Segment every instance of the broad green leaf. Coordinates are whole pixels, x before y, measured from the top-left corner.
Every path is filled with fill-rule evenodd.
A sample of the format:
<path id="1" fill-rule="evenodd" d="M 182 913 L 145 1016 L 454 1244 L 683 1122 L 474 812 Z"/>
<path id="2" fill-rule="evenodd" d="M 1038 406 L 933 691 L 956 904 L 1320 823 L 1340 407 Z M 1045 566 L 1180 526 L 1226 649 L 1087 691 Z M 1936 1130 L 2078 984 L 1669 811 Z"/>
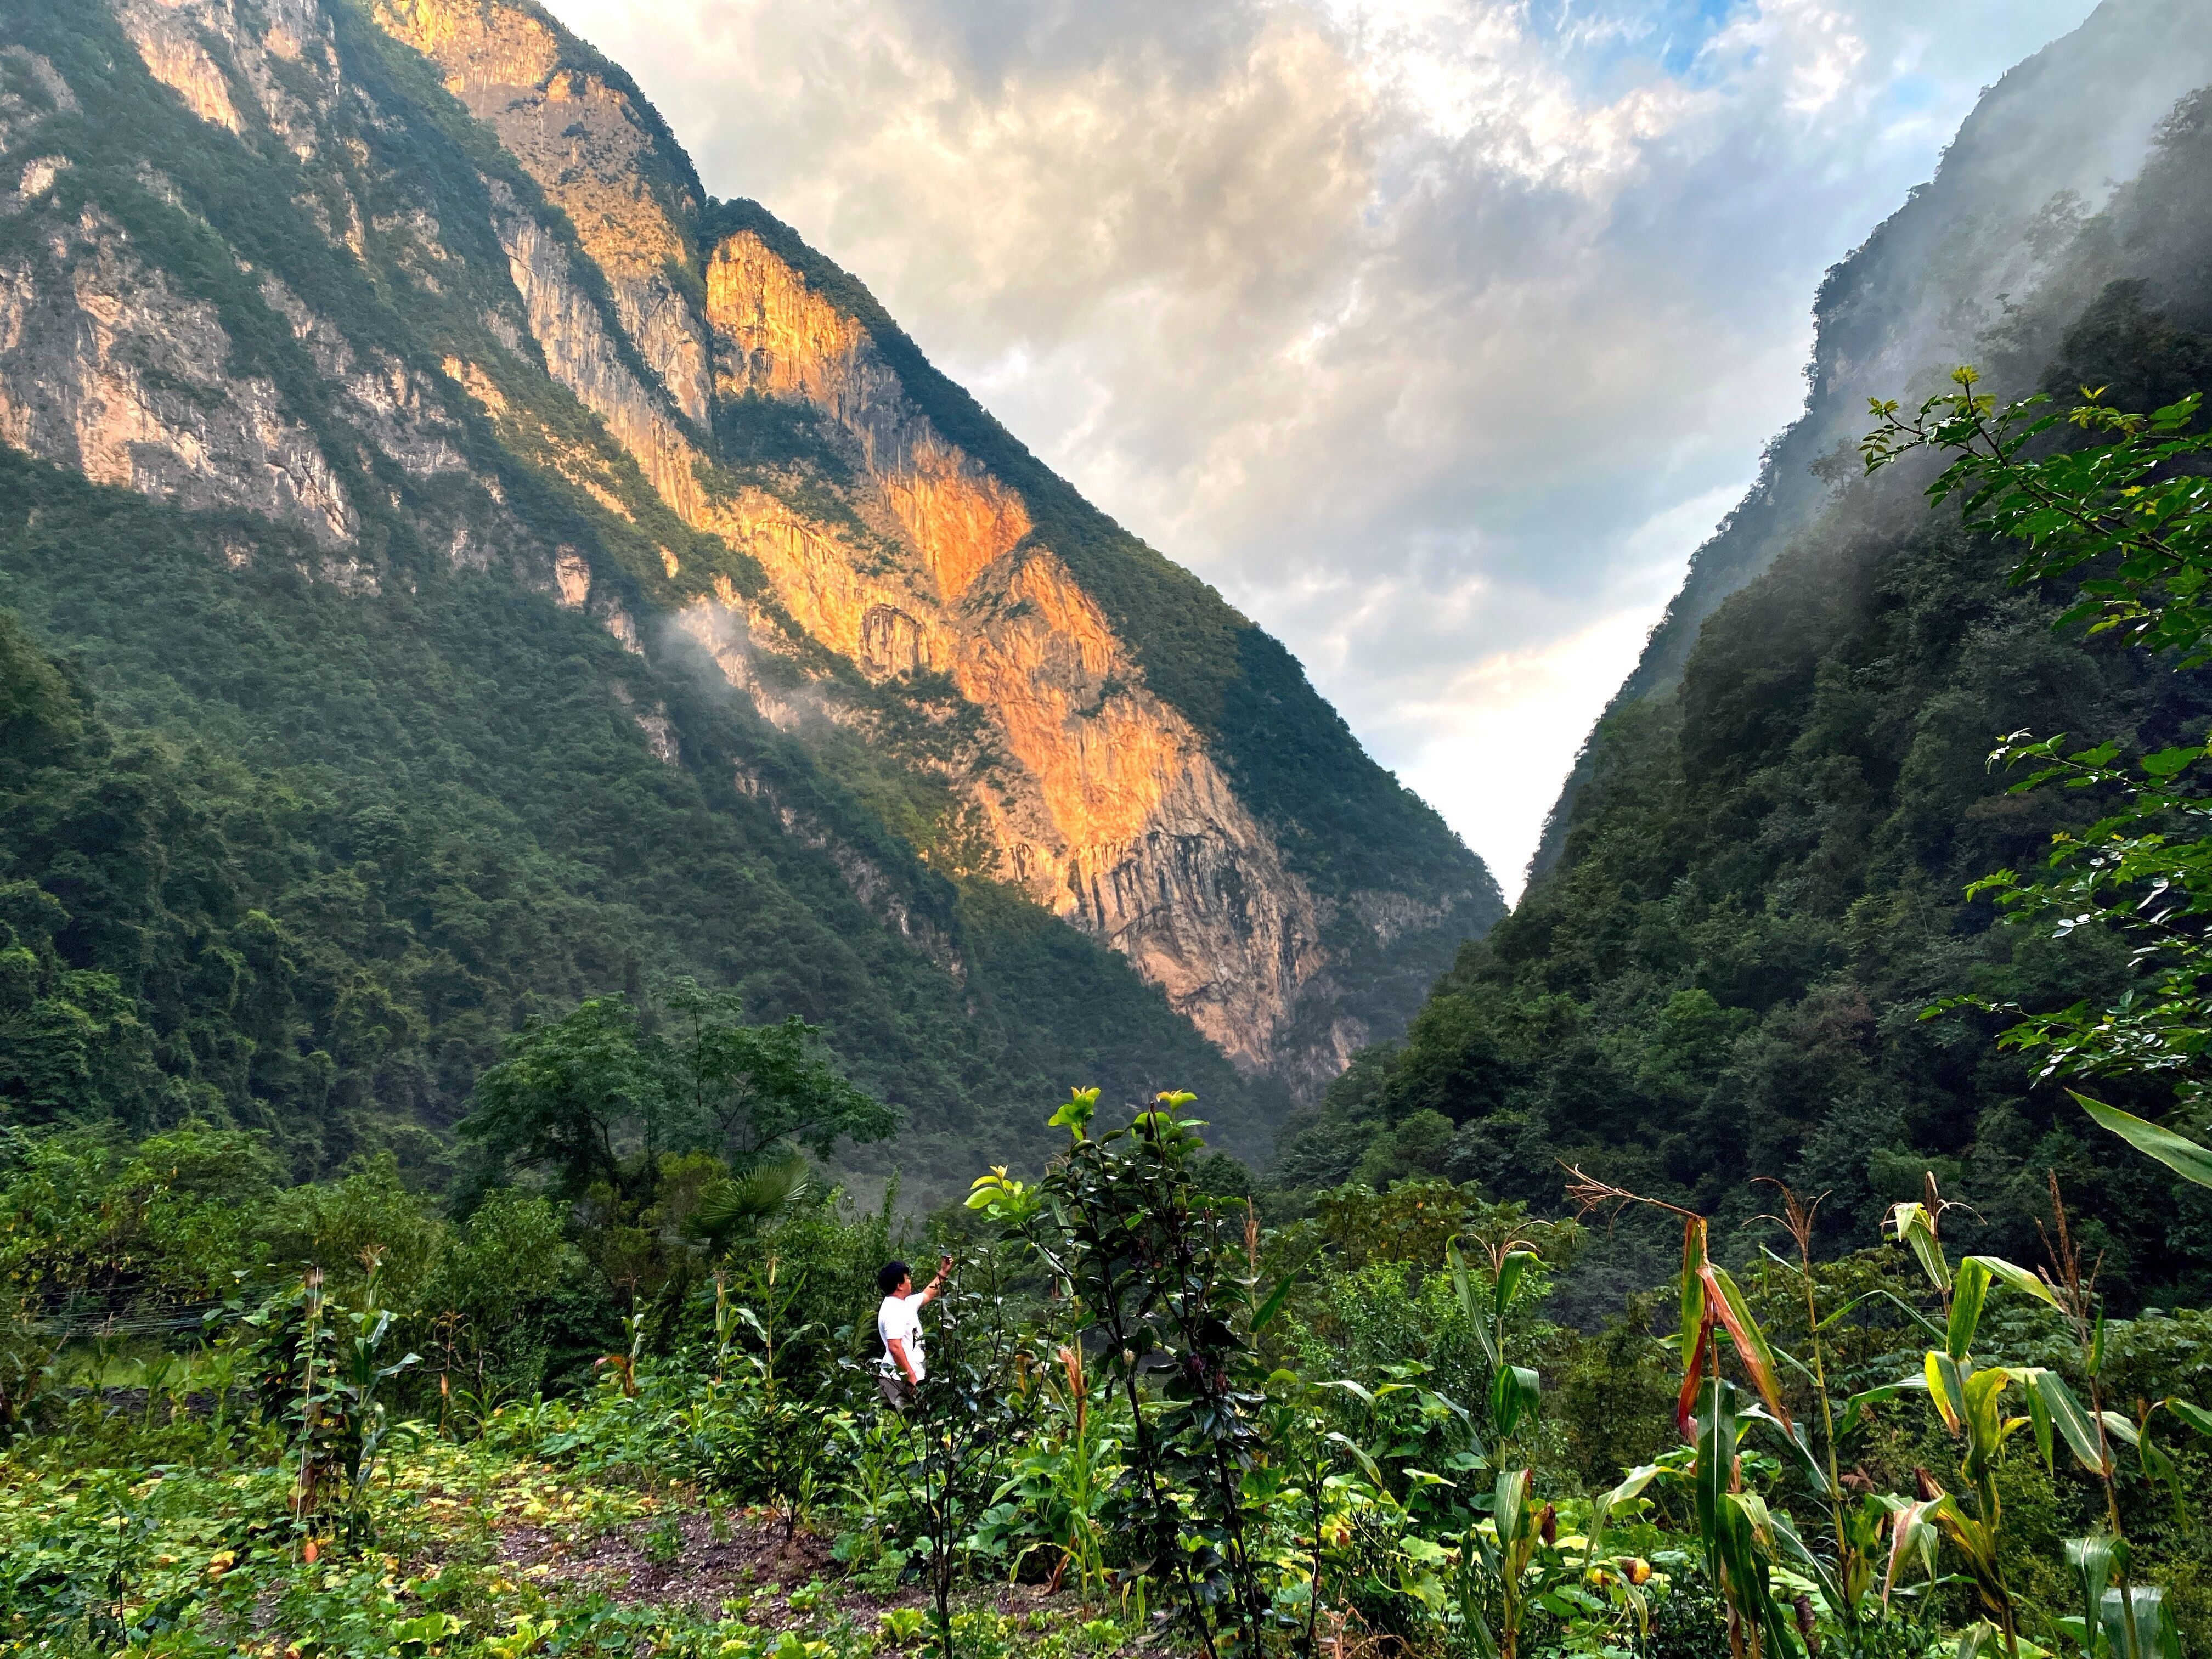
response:
<path id="1" fill-rule="evenodd" d="M 2028 1383 L 2041 1398 L 2057 1431 L 2084 1468 L 2100 1474 L 2109 1472 L 2092 1420 L 2060 1375 L 2055 1371 L 2039 1368 L 2029 1374 Z"/>
<path id="2" fill-rule="evenodd" d="M 2186 1139 L 2128 1113 L 2091 1100 L 2078 1092 L 2068 1091 L 2100 1126 L 2122 1137 L 2136 1148 L 2196 1184 L 2212 1188 L 2212 1148 Z"/>
<path id="3" fill-rule="evenodd" d="M 1990 1276 L 2011 1288 L 2030 1296 L 2055 1309 L 2057 1304 L 2051 1289 L 2039 1276 L 2004 1259 L 1992 1256 L 1977 1255 L 1966 1257 L 1961 1267 L 1968 1263 L 1977 1264 Z"/>
<path id="4" fill-rule="evenodd" d="M 1088 1089 L 1072 1089 L 1070 1098 L 1062 1103 L 1048 1121 L 1048 1127 L 1063 1127 L 1069 1129 L 1073 1139 L 1079 1141 L 1085 1139 L 1087 1126 L 1096 1114 L 1100 1091 L 1097 1087 Z"/>
<path id="5" fill-rule="evenodd" d="M 1287 1273 L 1270 1293 L 1254 1316 L 1252 1329 L 1255 1334 L 1266 1328 L 1284 1305 L 1297 1278 L 1298 1270 L 1294 1268 L 1291 1273 Z"/>
<path id="6" fill-rule="evenodd" d="M 1978 1258 L 1968 1257 L 1960 1263 L 1955 1275 L 1946 1337 L 1948 1353 L 1955 1361 L 1968 1358 L 1986 1297 L 1991 1274 Z"/>
<path id="7" fill-rule="evenodd" d="M 2138 764 L 2146 775 L 2161 779 L 2173 776 L 2185 770 L 2205 752 L 2199 748 L 2170 748 L 2142 757 Z"/>

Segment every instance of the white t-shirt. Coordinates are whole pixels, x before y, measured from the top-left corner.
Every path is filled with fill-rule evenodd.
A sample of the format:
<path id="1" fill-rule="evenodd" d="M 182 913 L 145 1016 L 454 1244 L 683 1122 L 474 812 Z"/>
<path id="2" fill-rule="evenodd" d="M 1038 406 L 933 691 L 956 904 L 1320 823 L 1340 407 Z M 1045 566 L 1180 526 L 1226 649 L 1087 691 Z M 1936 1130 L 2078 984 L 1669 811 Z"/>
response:
<path id="1" fill-rule="evenodd" d="M 888 1346 L 893 1340 L 902 1340 L 917 1380 L 926 1376 L 925 1354 L 921 1337 L 921 1311 L 925 1297 L 918 1292 L 906 1297 L 890 1296 L 883 1299 L 878 1314 L 878 1332 L 886 1346 L 878 1365 L 884 1374 L 902 1376 L 904 1373 Z"/>

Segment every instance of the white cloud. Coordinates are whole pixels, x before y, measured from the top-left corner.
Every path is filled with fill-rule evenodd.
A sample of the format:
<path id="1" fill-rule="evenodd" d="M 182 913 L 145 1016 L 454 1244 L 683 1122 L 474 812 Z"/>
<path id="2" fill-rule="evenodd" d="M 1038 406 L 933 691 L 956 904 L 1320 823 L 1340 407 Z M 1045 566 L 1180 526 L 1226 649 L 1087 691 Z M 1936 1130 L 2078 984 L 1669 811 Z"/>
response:
<path id="1" fill-rule="evenodd" d="M 630 70 L 690 147 L 710 191 L 756 197 L 867 283 L 934 359 L 1091 497 L 1284 638 L 1380 759 L 1429 797 L 1514 889 L 1559 780 L 1698 544 L 1753 474 L 1761 443 L 1796 412 L 1817 278 L 1923 179 L 1981 87 L 2088 12 L 2084 0 L 550 0 L 565 21 Z"/>

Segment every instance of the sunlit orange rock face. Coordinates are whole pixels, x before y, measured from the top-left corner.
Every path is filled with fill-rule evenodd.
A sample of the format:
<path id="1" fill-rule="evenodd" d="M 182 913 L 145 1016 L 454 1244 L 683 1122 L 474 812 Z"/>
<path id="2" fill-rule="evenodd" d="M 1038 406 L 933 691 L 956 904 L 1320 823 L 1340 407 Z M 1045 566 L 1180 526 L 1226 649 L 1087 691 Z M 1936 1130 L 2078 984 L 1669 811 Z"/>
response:
<path id="1" fill-rule="evenodd" d="M 1024 500 L 941 434 L 914 406 L 865 328 L 819 295 L 753 233 L 738 233 L 703 251 L 705 317 L 664 274 L 691 256 L 685 220 L 699 205 L 669 186 L 657 133 L 623 89 L 564 64 L 556 36 L 532 12 L 491 0 L 380 0 L 376 15 L 389 31 L 439 64 L 447 83 L 561 209 L 615 298 L 618 325 L 659 384 L 629 373 L 545 233 L 517 203 L 499 228 L 532 329 L 552 372 L 604 420 L 671 507 L 757 560 L 790 620 L 873 678 L 940 674 L 985 715 L 990 750 L 952 779 L 987 828 L 993 874 L 1110 943 L 1223 1050 L 1255 1069 L 1269 1063 L 1275 1031 L 1322 960 L 1314 903 L 1183 715 L 1147 690 L 1134 656 L 1049 547 L 1038 543 Z M 702 489 L 713 400 L 752 397 L 802 404 L 823 414 L 852 449 L 858 485 L 847 492 L 870 535 L 809 517 L 761 489 Z M 727 591 L 700 594 L 688 619 L 735 683 L 762 690 L 748 658 L 778 649 L 777 626 Z"/>
<path id="2" fill-rule="evenodd" d="M 1255 1066 L 1267 1061 L 1273 1029 L 1321 960 L 1313 903 L 1182 715 L 1148 691 L 1131 653 L 1058 557 L 1036 540 L 1022 500 L 939 434 L 913 406 L 865 331 L 815 293 L 753 234 L 743 231 L 714 247 L 707 264 L 708 318 L 715 335 L 717 393 L 800 400 L 828 415 L 851 440 L 882 517 L 907 557 L 861 568 L 848 542 L 756 523 L 751 546 L 785 605 L 817 638 L 879 674 L 923 665 L 940 672 L 988 714 L 1012 768 L 1010 787 L 976 791 L 1000 857 L 998 874 L 1112 943 L 1225 1051 Z"/>

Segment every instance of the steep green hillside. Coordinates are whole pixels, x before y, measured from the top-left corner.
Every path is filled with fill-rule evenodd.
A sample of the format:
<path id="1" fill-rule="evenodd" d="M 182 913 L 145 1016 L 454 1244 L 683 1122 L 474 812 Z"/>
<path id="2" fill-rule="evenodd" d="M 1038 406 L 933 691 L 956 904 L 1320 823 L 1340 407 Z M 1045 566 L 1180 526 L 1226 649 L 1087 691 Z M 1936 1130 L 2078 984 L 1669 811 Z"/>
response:
<path id="1" fill-rule="evenodd" d="M 230 571 L 207 524 L 0 451 L 0 602 L 26 621 L 6 634 L 7 765 L 0 774 L 0 870 L 13 936 L 1 1112 L 18 1125 L 110 1114 L 133 1131 L 193 1115 L 270 1129 L 301 1176 L 386 1144 L 435 1181 L 477 1074 L 527 1011 L 558 1012 L 592 990 L 648 991 L 657 974 L 680 970 L 739 988 L 757 1018 L 796 1012 L 817 1024 L 856 1081 L 908 1113 L 915 1132 L 862 1166 L 900 1164 L 930 1192 L 963 1183 L 982 1149 L 1009 1156 L 1034 1139 L 1035 1105 L 1080 1073 L 1131 1099 L 1173 1079 L 1195 1079 L 1231 1137 L 1255 1130 L 1251 1087 L 1116 959 L 1031 908 L 929 875 L 811 762 L 692 664 L 649 668 L 586 619 L 491 577 L 437 578 L 368 602 L 290 569 Z M 857 847 L 897 881 L 913 923 L 902 939 L 860 904 L 834 859 Z M 730 780 L 738 762 L 836 839 L 811 848 Z M 683 721 L 685 763 L 665 765 L 608 684 Z"/>
<path id="2" fill-rule="evenodd" d="M 1837 488 L 1856 471 L 1854 452 L 1868 398 L 1925 395 L 1960 362 L 1981 363 L 2002 391 L 2030 389 L 2057 349 L 2056 334 L 2088 298 L 2060 293 L 2081 274 L 2071 239 L 2118 181 L 2133 176 L 2177 99 L 2212 80 L 2212 33 L 2192 8 L 2153 0 L 2106 0 L 2080 27 L 2014 67 L 1984 93 L 1925 185 L 1825 276 L 1811 307 L 1816 331 L 1803 414 L 1766 447 L 1755 484 L 1693 556 L 1686 578 L 1608 710 L 1669 690 L 1680 678 L 1703 623 L 1726 599 L 1765 570 L 1832 506 Z M 1590 769 L 1585 753 L 1562 792 L 1532 867 L 1540 877 L 1563 848 L 1574 796 Z M 2095 283 L 2148 272 L 2147 249 L 2123 240 L 2100 250 Z"/>
<path id="3" fill-rule="evenodd" d="M 2002 734 L 2024 728 L 2153 748 L 2200 739 L 2212 717 L 2212 678 L 2052 627 L 2071 593 L 2009 586 L 2015 551 L 1961 529 L 1956 506 L 1929 512 L 1921 476 L 1856 484 L 1773 564 L 1706 618 L 1674 688 L 1620 708 L 1599 729 L 1555 869 L 1486 939 L 1466 949 L 1400 1048 L 1370 1050 L 1288 1144 L 1279 1173 L 1300 1186 L 1436 1170 L 1553 1206 L 1565 1162 L 1736 1218 L 1774 1207 L 1763 1176 L 1827 1194 L 1823 1237 L 1856 1240 L 1931 1167 L 1981 1218 L 1959 1224 L 2002 1253 L 2033 1260 L 2047 1169 L 2104 1220 L 2106 1284 L 2132 1298 L 2203 1294 L 2212 1249 L 2212 1203 L 2088 1125 L 2057 1088 L 2033 1086 L 2022 1058 L 1996 1052 L 1988 1021 L 1919 1017 L 1939 995 L 1967 989 L 2041 1008 L 2118 994 L 2130 970 L 2118 941 L 2004 929 L 1963 888 L 1989 871 L 2033 864 L 2054 828 L 2094 817 L 2094 801 L 2058 791 L 2014 797 L 1985 759 Z M 2053 392 L 2101 384 L 2124 406 L 2146 409 L 2212 383 L 2212 95 L 2197 95 L 2166 125 L 2151 162 L 2057 259 L 2043 308 L 2020 315 L 2007 343 L 2014 386 L 2021 353 L 2039 352 Z M 1610 1244 L 1616 1274 L 1654 1278 L 1663 1243 L 1625 1231 Z M 1591 1297 L 1619 1287 L 1601 1251 Z M 2121 248 L 2136 277 L 2104 284 Z"/>

